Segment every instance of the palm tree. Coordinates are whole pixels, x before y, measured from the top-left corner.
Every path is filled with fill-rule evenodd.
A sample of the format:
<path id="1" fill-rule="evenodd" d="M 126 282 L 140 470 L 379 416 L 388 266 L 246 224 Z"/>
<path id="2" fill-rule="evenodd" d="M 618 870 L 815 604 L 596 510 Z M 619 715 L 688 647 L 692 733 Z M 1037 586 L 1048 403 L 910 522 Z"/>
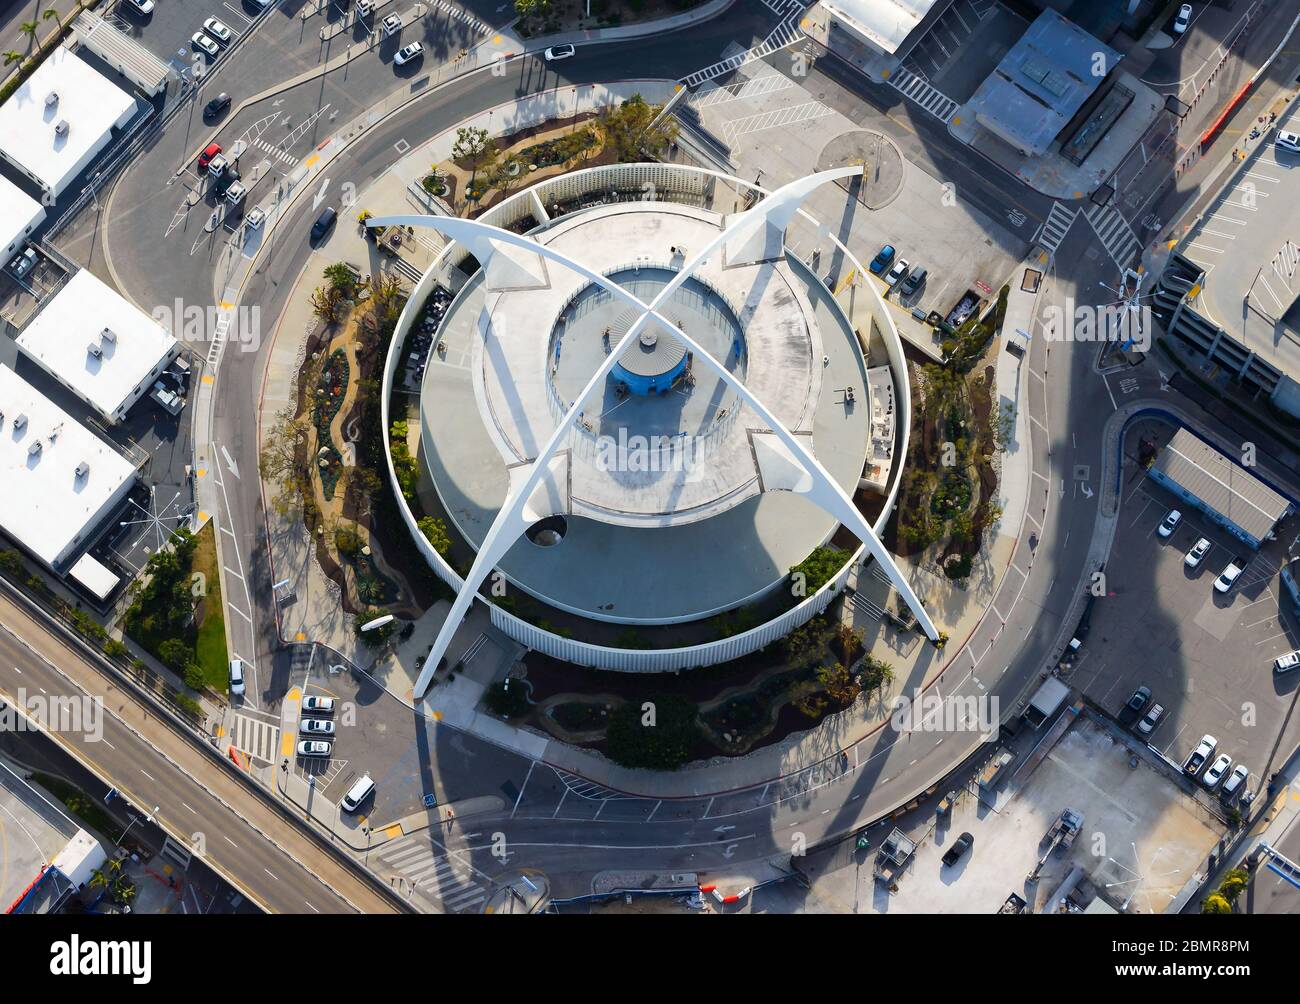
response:
<path id="1" fill-rule="evenodd" d="M 4 66 L 7 67 L 16 62 L 20 62 L 25 58 L 23 53 L 14 50 L 10 50 L 3 53 Z"/>
<path id="2" fill-rule="evenodd" d="M 56 8 L 50 7 L 43 12 L 42 17 L 44 20 L 59 19 L 59 14 Z"/>
<path id="3" fill-rule="evenodd" d="M 29 44 L 36 39 L 38 27 L 38 23 L 34 21 L 23 22 L 20 28 L 21 32 L 29 37 Z"/>

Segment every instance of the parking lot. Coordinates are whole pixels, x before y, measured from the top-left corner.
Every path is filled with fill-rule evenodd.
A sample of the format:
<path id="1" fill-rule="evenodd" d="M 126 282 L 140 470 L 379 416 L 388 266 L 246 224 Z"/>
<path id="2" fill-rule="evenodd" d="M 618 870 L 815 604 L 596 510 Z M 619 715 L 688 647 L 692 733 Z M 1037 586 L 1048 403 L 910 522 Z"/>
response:
<path id="1" fill-rule="evenodd" d="M 1263 131 L 1256 145 L 1190 234 L 1183 252 L 1207 271 L 1205 288 L 1195 306 L 1238 340 L 1288 374 L 1300 374 L 1300 317 L 1295 305 L 1300 294 L 1300 240 L 1290 208 L 1300 202 L 1300 155 L 1275 146 L 1276 128 L 1259 125 Z M 1300 117 L 1293 112 L 1277 122 L 1276 129 L 1300 130 Z"/>
<path id="2" fill-rule="evenodd" d="M 865 267 L 884 243 L 893 244 L 898 256 L 927 269 L 928 281 L 901 305 L 895 293 L 889 302 L 902 335 L 933 352 L 934 330 L 911 317 L 914 308 L 946 315 L 969 289 L 984 298 L 994 295 L 1029 248 L 1026 240 L 967 201 L 968 193 L 953 189 L 914 162 L 901 145 L 847 116 L 846 112 L 861 118 L 859 101 L 841 110 L 840 100 L 820 91 L 826 82 L 812 77 L 806 85 L 759 62 L 723 87 L 703 86 L 690 100 L 707 128 L 729 144 L 737 175 L 771 188 L 804 174 L 810 151 L 819 171 L 866 160 L 869 168 L 860 198 L 850 201 L 843 186 L 826 186 L 811 194 L 803 206 L 810 215 L 833 229 Z M 839 287 L 848 278 L 850 267 L 839 259 L 818 229 L 800 217 L 787 230 L 787 247 Z M 1027 222 L 1023 213 L 1007 217 L 1014 228 Z"/>
<path id="3" fill-rule="evenodd" d="M 1258 792 L 1264 768 L 1285 725 L 1281 750 L 1290 750 L 1300 738 L 1300 721 L 1286 721 L 1300 674 L 1275 675 L 1271 664 L 1278 655 L 1300 647 L 1300 633 L 1287 594 L 1280 588 L 1278 573 L 1286 558 L 1282 541 L 1269 541 L 1255 553 L 1150 480 L 1136 462 L 1138 435 L 1168 439 L 1173 430 L 1163 424 L 1144 423 L 1127 436 L 1124 493 L 1115 539 L 1105 569 L 1105 595 L 1095 601 L 1090 629 L 1069 681 L 1126 726 L 1134 726 L 1138 717 L 1124 707 L 1138 686 L 1152 691 L 1150 702 L 1166 709 L 1148 740 L 1170 759 L 1181 764 L 1205 733 L 1218 738 L 1218 750 L 1251 770 L 1245 787 Z M 1245 559 L 1243 572 L 1228 594 L 1216 592 L 1212 583 L 1235 554 Z M 1212 543 L 1197 569 L 1186 566 L 1185 553 L 1203 536 Z M 1156 529 L 1172 507 L 1182 511 L 1182 519 L 1170 538 L 1161 538 Z"/>

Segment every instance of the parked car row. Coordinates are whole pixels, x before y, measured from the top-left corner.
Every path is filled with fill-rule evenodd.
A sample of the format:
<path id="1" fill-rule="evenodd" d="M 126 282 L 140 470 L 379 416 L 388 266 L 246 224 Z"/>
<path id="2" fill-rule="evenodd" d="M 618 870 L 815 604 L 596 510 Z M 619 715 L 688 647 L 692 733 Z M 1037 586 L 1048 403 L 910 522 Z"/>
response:
<path id="1" fill-rule="evenodd" d="M 329 716 L 333 715 L 336 705 L 335 698 L 319 695 L 309 695 L 303 698 L 301 709 L 304 717 L 300 721 L 297 749 L 299 757 L 326 758 L 332 755 L 333 738 L 301 738 L 306 737 L 333 737 L 336 733 L 335 723 Z M 340 803 L 341 808 L 348 812 L 356 812 L 375 790 L 376 784 L 368 775 L 364 775 L 355 782 L 344 795 Z"/>
<path id="2" fill-rule="evenodd" d="M 1237 556 L 1233 556 L 1227 565 L 1215 579 L 1214 588 L 1218 593 L 1229 593 L 1248 562 Z M 1211 542 L 1205 537 L 1200 537 L 1185 554 L 1185 566 L 1194 569 L 1198 567 L 1212 546 Z M 1157 533 L 1160 538 L 1167 539 L 1171 537 L 1181 523 L 1182 515 L 1178 509 L 1171 509 L 1157 527 Z"/>
<path id="3" fill-rule="evenodd" d="M 216 59 L 219 55 L 222 47 L 229 44 L 233 40 L 234 35 L 231 29 L 215 17 L 208 17 L 203 23 L 202 29 L 191 36 L 191 42 L 193 47 L 203 52 L 211 59 Z"/>
<path id="4" fill-rule="evenodd" d="M 1234 769 L 1230 756 L 1222 753 L 1215 757 L 1219 741 L 1212 735 L 1206 733 L 1182 765 L 1185 773 L 1194 778 L 1200 775 L 1200 782 L 1209 790 L 1219 789 L 1219 796 L 1226 801 L 1240 794 L 1247 803 L 1254 797 L 1252 792 L 1242 789 L 1249 776 L 1249 769 L 1243 764 L 1237 764 Z"/>
<path id="5" fill-rule="evenodd" d="M 924 266 L 913 266 L 908 259 L 897 256 L 895 247 L 886 243 L 872 260 L 869 267 L 871 273 L 882 277 L 889 288 L 897 287 L 900 297 L 909 297 L 916 293 L 927 280 L 928 272 Z"/>

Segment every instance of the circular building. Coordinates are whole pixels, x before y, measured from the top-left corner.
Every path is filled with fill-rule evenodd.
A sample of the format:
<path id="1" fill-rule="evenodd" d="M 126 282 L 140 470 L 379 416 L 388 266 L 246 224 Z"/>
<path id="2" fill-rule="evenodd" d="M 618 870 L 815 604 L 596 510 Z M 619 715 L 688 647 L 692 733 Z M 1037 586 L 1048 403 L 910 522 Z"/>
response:
<path id="1" fill-rule="evenodd" d="M 698 170 L 661 165 L 623 165 L 564 176 L 567 207 L 546 190 L 527 190 L 486 214 L 524 234 L 442 219 L 437 227 L 458 240 L 422 280 L 401 320 L 389 361 L 385 401 L 409 332 L 433 324 L 424 308 L 435 283 L 460 286 L 431 333 L 418 387 L 420 485 L 414 508 L 443 518 L 477 554 L 491 541 L 490 562 L 511 585 L 554 609 L 583 620 L 642 626 L 683 624 L 759 601 L 785 586 L 790 569 L 860 513 L 843 507 L 862 488 L 880 495 L 878 525 L 888 517 L 906 448 L 908 395 L 899 341 L 871 283 L 857 285 L 857 328 L 820 277 L 786 248 L 784 231 L 805 193 L 769 195 L 770 214 L 744 209 L 751 185 Z M 521 642 L 562 658 L 610 668 L 673 669 L 722 661 L 762 646 L 820 611 L 844 575 L 760 628 L 715 644 L 638 653 L 550 633 L 494 607 L 493 622 Z M 590 175 L 588 193 L 608 193 L 620 170 L 651 167 L 663 173 L 655 201 L 583 200 L 580 176 Z M 464 580 L 414 534 L 437 573 L 459 590 Z M 878 540 L 864 522 L 856 535 Z"/>

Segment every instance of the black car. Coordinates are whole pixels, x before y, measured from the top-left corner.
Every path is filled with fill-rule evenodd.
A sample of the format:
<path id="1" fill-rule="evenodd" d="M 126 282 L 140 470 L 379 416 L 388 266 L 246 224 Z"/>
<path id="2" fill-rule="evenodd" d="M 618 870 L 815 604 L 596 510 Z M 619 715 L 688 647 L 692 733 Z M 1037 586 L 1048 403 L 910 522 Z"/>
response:
<path id="1" fill-rule="evenodd" d="M 231 99 L 229 95 L 223 92 L 218 95 L 208 102 L 204 109 L 204 117 L 209 119 L 214 118 L 228 109 L 231 105 Z"/>
<path id="2" fill-rule="evenodd" d="M 1151 692 L 1148 687 L 1142 686 L 1137 689 L 1128 701 L 1127 706 L 1129 710 L 1135 713 L 1139 713 L 1147 704 L 1151 696 Z"/>
<path id="3" fill-rule="evenodd" d="M 331 207 L 327 207 L 320 215 L 312 226 L 311 233 L 311 237 L 312 241 L 318 241 L 326 235 L 335 223 L 337 216 L 337 211 Z"/>
<path id="4" fill-rule="evenodd" d="M 968 832 L 963 832 L 943 856 L 942 860 L 943 866 L 950 867 L 955 865 L 973 844 L 973 835 Z"/>

